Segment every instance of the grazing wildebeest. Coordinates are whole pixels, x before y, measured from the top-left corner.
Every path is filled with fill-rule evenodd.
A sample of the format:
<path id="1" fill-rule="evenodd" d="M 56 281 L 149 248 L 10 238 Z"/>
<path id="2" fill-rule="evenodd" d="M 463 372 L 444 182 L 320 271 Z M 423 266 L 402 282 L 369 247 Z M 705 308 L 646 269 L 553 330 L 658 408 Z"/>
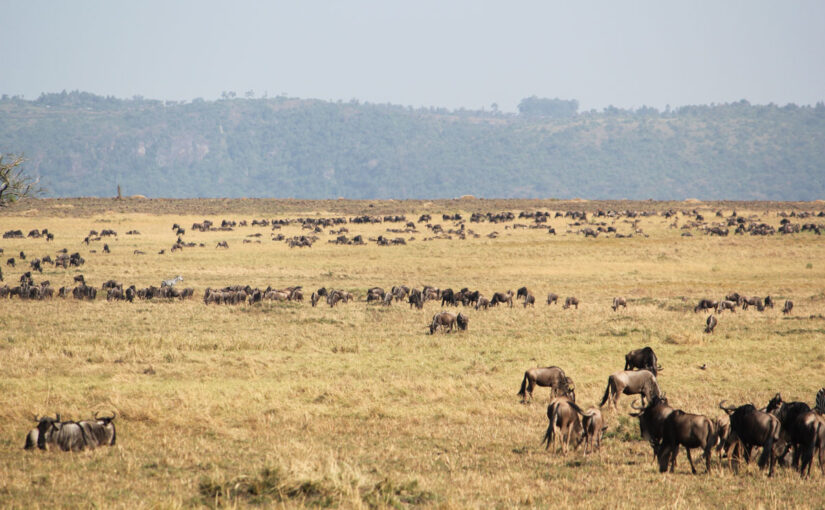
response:
<path id="1" fill-rule="evenodd" d="M 625 357 L 626 362 L 624 370 L 641 369 L 650 371 L 654 376 L 658 376 L 658 371 L 662 370 L 661 364 L 659 365 L 655 353 L 651 347 L 647 346 L 646 347 L 628 352 Z"/>
<path id="2" fill-rule="evenodd" d="M 524 300 L 523 305 L 526 308 L 528 305 L 533 306 L 535 305 L 535 298 L 533 294 L 528 292 L 528 294 L 524 296 Z"/>
<path id="3" fill-rule="evenodd" d="M 609 401 L 612 406 L 616 409 L 618 399 L 621 394 L 632 395 L 638 394 L 642 396 L 643 405 L 646 397 L 649 401 L 652 397 L 660 395 L 660 392 L 656 377 L 653 373 L 647 370 L 640 370 L 638 371 L 621 371 L 610 375 L 608 379 L 607 385 L 600 407 L 602 407 Z"/>
<path id="4" fill-rule="evenodd" d="M 555 365 L 548 367 L 539 367 L 530 369 L 525 372 L 518 395 L 522 397 L 522 403 L 527 402 L 527 395 L 532 401 L 533 395 L 533 389 L 537 386 L 547 387 L 551 388 L 551 396 L 558 396 L 567 395 L 575 402 L 575 395 L 573 381 L 567 377 L 563 370 Z"/>
<path id="5" fill-rule="evenodd" d="M 565 302 L 562 308 L 567 310 L 570 306 L 574 306 L 577 310 L 578 308 L 579 300 L 575 297 L 571 296 L 566 298 Z"/>
<path id="6" fill-rule="evenodd" d="M 578 447 L 582 440 L 583 429 L 579 416 L 583 412 L 573 401 L 566 397 L 557 397 L 552 400 L 547 409 L 547 415 L 549 422 L 547 430 L 542 441 L 542 444 L 546 443 L 546 449 L 549 449 L 551 442 L 555 443 L 556 437 L 556 426 L 561 434 L 561 440 L 563 452 L 567 452 L 570 442 L 574 440 L 574 449 Z"/>
<path id="7" fill-rule="evenodd" d="M 766 308 L 770 307 L 772 310 L 774 307 L 774 303 L 775 305 L 773 298 L 769 295 L 764 298 L 764 307 Z"/>
<path id="8" fill-rule="evenodd" d="M 516 299 L 520 299 L 520 298 L 524 297 L 526 298 L 528 294 L 530 294 L 529 290 L 524 286 L 518 289 L 517 290 Z"/>
<path id="9" fill-rule="evenodd" d="M 31 449 L 35 448 L 44 449 L 53 445 L 64 451 L 81 451 L 85 449 L 92 449 L 104 445 L 114 445 L 116 440 L 116 433 L 113 421 L 115 417 L 114 413 L 111 417 L 98 417 L 96 412 L 94 420 L 85 420 L 78 422 L 62 422 L 58 413 L 55 418 L 48 417 L 34 418 L 38 425 L 27 434 L 24 449 Z"/>
<path id="10" fill-rule="evenodd" d="M 716 445 L 717 439 L 714 423 L 707 417 L 702 415 L 686 413 L 681 410 L 673 410 L 665 420 L 662 429 L 662 440 L 658 456 L 660 472 L 666 472 L 670 463 L 670 472 L 673 472 L 680 445 L 684 446 L 693 474 L 697 474 L 690 452 L 691 448 L 702 448 L 706 463 L 706 472 L 709 472 L 712 453 L 712 448 Z"/>
<path id="11" fill-rule="evenodd" d="M 790 314 L 792 310 L 794 305 L 792 301 L 790 300 L 786 300 L 782 311 L 783 314 Z"/>
<path id="12" fill-rule="evenodd" d="M 483 309 L 487 310 L 490 304 L 490 300 L 487 298 L 483 296 L 479 296 L 477 300 L 476 301 L 475 310 Z"/>
<path id="13" fill-rule="evenodd" d="M 495 306 L 499 303 L 508 303 L 510 307 L 513 307 L 513 294 L 512 290 L 508 290 L 506 293 L 502 292 L 498 292 L 494 293 L 492 298 L 490 302 L 490 306 Z"/>
<path id="14" fill-rule="evenodd" d="M 771 414 L 758 410 L 751 404 L 746 404 L 737 408 L 724 406 L 725 401 L 721 401 L 718 406 L 730 416 L 731 430 L 738 438 L 744 447 L 746 462 L 750 456 L 750 450 L 755 446 L 763 447 L 763 451 L 759 458 L 758 465 L 762 470 L 769 462 L 769 476 L 773 475 L 774 467 L 776 458 L 774 449 L 774 445 L 780 440 L 780 433 L 781 425 L 778 419 Z"/>
<path id="15" fill-rule="evenodd" d="M 717 318 L 712 314 L 707 317 L 706 322 L 706 327 L 704 331 L 705 333 L 712 334 L 718 322 Z"/>
<path id="16" fill-rule="evenodd" d="M 436 330 L 440 327 L 442 330 L 451 331 L 457 326 L 459 330 L 467 330 L 468 318 L 461 313 L 457 315 L 450 312 L 443 311 L 434 315 L 430 327 L 430 334 L 434 334 Z"/>
<path id="17" fill-rule="evenodd" d="M 615 312 L 620 307 L 627 308 L 627 303 L 625 298 L 623 297 L 614 297 L 612 306 L 611 307 Z"/>
<path id="18" fill-rule="evenodd" d="M 736 302 L 731 300 L 724 300 L 719 302 L 716 308 L 717 313 L 721 313 L 723 311 L 727 309 L 734 313 L 735 313 Z"/>
<path id="19" fill-rule="evenodd" d="M 701 310 L 711 310 L 719 306 L 719 301 L 715 301 L 711 299 L 700 299 L 698 304 L 693 308 L 693 314 Z"/>
<path id="20" fill-rule="evenodd" d="M 15 267 L 15 260 L 12 256 L 11 258 L 8 258 L 6 262 L 6 265 L 11 267 Z"/>
<path id="21" fill-rule="evenodd" d="M 647 440 L 651 446 L 653 451 L 654 457 L 658 458 L 659 449 L 662 436 L 662 430 L 665 420 L 673 410 L 669 405 L 666 397 L 662 396 L 656 396 L 651 398 L 646 406 L 635 406 L 636 401 L 631 402 L 631 407 L 637 411 L 629 415 L 639 419 L 640 433 L 643 439 Z"/>
<path id="22" fill-rule="evenodd" d="M 546 301 L 547 305 L 550 305 L 554 303 L 557 303 L 558 299 L 558 295 L 554 293 L 549 293 Z"/>
<path id="23" fill-rule="evenodd" d="M 448 304 L 453 306 L 457 306 L 457 303 L 454 291 L 450 287 L 441 291 L 441 306 Z"/>
<path id="24" fill-rule="evenodd" d="M 762 298 L 754 296 L 750 297 L 742 296 L 742 306 L 743 310 L 747 310 L 749 306 L 754 306 L 760 309 L 763 305 Z"/>
<path id="25" fill-rule="evenodd" d="M 222 241 L 217 243 L 216 248 L 224 248 L 228 249 L 228 244 L 226 241 Z"/>

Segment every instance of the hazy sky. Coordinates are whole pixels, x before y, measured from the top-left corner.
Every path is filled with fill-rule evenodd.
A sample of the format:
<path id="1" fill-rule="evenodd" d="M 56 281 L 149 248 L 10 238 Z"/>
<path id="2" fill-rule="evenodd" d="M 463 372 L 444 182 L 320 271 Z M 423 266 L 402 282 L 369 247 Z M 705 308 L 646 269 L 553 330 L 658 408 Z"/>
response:
<path id="1" fill-rule="evenodd" d="M 521 99 L 532 95 L 580 100 L 583 109 L 694 104 L 736 101 L 812 104 L 825 99 L 825 1 L 563 1 L 326 1 L 118 1 L 0 0 L 0 93 L 36 98 L 40 93 L 79 89 L 104 95 L 166 99 L 217 98 L 224 91 L 324 99 L 424 106 L 482 108 L 497 103 L 502 110 L 513 111 Z"/>

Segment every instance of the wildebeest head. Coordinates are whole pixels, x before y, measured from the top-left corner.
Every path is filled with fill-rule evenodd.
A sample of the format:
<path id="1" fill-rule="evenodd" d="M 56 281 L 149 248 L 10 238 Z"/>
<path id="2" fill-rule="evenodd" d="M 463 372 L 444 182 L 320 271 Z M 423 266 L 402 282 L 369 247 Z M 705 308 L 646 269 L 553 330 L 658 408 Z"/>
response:
<path id="1" fill-rule="evenodd" d="M 58 431 L 58 427 L 60 422 L 60 414 L 56 414 L 55 418 L 44 416 L 42 417 L 34 416 L 34 421 L 37 422 L 36 431 L 37 429 L 36 444 L 37 448 L 41 449 L 45 449 L 46 447 L 47 438 Z M 27 437 L 25 449 L 32 449 L 35 445 L 30 443 L 32 436 L 32 430 Z"/>
<path id="2" fill-rule="evenodd" d="M 462 313 L 459 313 L 456 320 L 458 326 L 460 330 L 466 330 L 468 326 L 469 320 L 469 318 Z"/>

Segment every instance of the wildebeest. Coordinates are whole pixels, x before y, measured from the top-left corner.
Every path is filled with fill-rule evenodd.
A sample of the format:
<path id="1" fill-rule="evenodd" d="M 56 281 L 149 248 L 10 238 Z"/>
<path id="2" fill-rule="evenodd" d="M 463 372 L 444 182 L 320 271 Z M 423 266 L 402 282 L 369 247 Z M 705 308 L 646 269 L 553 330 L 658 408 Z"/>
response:
<path id="1" fill-rule="evenodd" d="M 627 303 L 625 298 L 623 297 L 614 297 L 612 306 L 611 307 L 615 312 L 620 307 L 627 308 Z"/>
<path id="2" fill-rule="evenodd" d="M 525 285 L 517 290 L 516 298 L 519 299 L 523 297 L 526 298 L 528 294 L 530 294 L 529 290 L 528 290 Z"/>
<path id="3" fill-rule="evenodd" d="M 457 326 L 459 330 L 466 330 L 468 325 L 468 318 L 461 313 L 457 315 L 450 312 L 443 311 L 434 315 L 430 327 L 430 334 L 434 334 L 439 327 L 444 331 L 452 331 Z"/>
<path id="4" fill-rule="evenodd" d="M 653 373 L 647 370 L 640 370 L 638 371 L 622 371 L 614 373 L 609 376 L 606 389 L 603 397 L 600 403 L 601 408 L 609 401 L 614 408 L 617 407 L 617 402 L 621 394 L 632 395 L 637 394 L 642 395 L 643 405 L 646 397 L 649 401 L 652 397 L 660 395 L 660 392 L 656 377 Z"/>
<path id="5" fill-rule="evenodd" d="M 662 429 L 662 439 L 658 456 L 660 473 L 668 470 L 668 464 L 670 464 L 670 472 L 673 472 L 680 445 L 684 446 L 693 474 L 697 474 L 690 452 L 691 448 L 702 448 L 706 463 L 706 472 L 709 472 L 712 453 L 712 449 L 716 444 L 717 440 L 714 422 L 704 415 L 686 413 L 681 410 L 673 410 L 665 420 Z"/>
<path id="6" fill-rule="evenodd" d="M 475 309 L 477 310 L 481 309 L 485 309 L 485 310 L 489 307 L 490 303 L 489 299 L 483 296 L 479 296 L 476 302 Z"/>
<path id="7" fill-rule="evenodd" d="M 498 292 L 494 293 L 492 298 L 490 302 L 490 306 L 495 306 L 499 303 L 508 303 L 511 308 L 513 307 L 513 294 L 512 290 L 508 290 L 506 293 L 502 292 Z"/>
<path id="8" fill-rule="evenodd" d="M 523 306 L 526 308 L 528 305 L 533 306 L 535 305 L 535 298 L 533 294 L 528 292 L 524 297 Z"/>
<path id="9" fill-rule="evenodd" d="M 549 293 L 547 297 L 547 302 L 546 300 L 547 305 L 550 305 L 554 303 L 557 303 L 558 299 L 558 295 L 554 293 Z"/>
<path id="10" fill-rule="evenodd" d="M 658 376 L 658 371 L 662 370 L 662 368 L 659 364 L 655 353 L 651 347 L 647 346 L 646 347 L 628 352 L 625 357 L 626 362 L 624 370 L 641 369 L 650 371 L 654 376 Z"/>
<path id="11" fill-rule="evenodd" d="M 736 302 L 732 300 L 723 300 L 718 303 L 716 310 L 718 314 L 725 310 L 729 310 L 734 313 L 735 313 Z"/>
<path id="12" fill-rule="evenodd" d="M 217 243 L 216 248 L 224 248 L 228 249 L 229 247 L 227 242 L 226 241 L 222 241 Z"/>
<path id="13" fill-rule="evenodd" d="M 706 322 L 706 327 L 704 331 L 705 333 L 712 334 L 718 322 L 717 318 L 712 314 L 707 317 Z"/>
<path id="14" fill-rule="evenodd" d="M 574 385 L 572 379 L 568 378 L 562 369 L 556 366 L 540 367 L 530 369 L 525 372 L 518 395 L 522 397 L 522 403 L 527 402 L 527 395 L 532 401 L 533 395 L 533 389 L 537 386 L 547 387 L 551 388 L 551 396 L 560 396 L 567 395 L 575 402 Z"/>
<path id="15" fill-rule="evenodd" d="M 719 402 L 719 407 L 730 416 L 731 430 L 737 437 L 744 447 L 746 461 L 750 456 L 749 451 L 755 446 L 763 447 L 763 451 L 758 462 L 760 469 L 765 467 L 765 464 L 769 464 L 769 476 L 773 475 L 775 460 L 774 446 L 779 440 L 781 426 L 779 420 L 771 414 L 758 410 L 751 404 L 742 405 L 737 408 L 724 406 L 725 401 Z"/>
<path id="16" fill-rule="evenodd" d="M 654 457 L 658 458 L 660 443 L 662 436 L 662 428 L 665 420 L 674 409 L 669 406 L 667 398 L 662 395 L 652 397 L 646 406 L 635 406 L 636 401 L 631 402 L 631 407 L 637 411 L 629 415 L 639 418 L 640 433 L 643 439 L 647 440 L 650 444 L 653 450 Z"/>
<path id="17" fill-rule="evenodd" d="M 595 451 L 600 449 L 600 445 L 603 434 L 607 427 L 599 409 L 595 408 L 590 408 L 582 414 L 582 419 L 583 437 L 585 444 L 585 455 L 590 451 Z"/>
<path id="18" fill-rule="evenodd" d="M 574 449 L 578 447 L 582 440 L 583 429 L 579 416 L 582 412 L 581 410 L 573 401 L 566 397 L 557 397 L 552 400 L 547 409 L 547 415 L 549 422 L 547 430 L 542 441 L 542 444 L 546 443 L 546 449 L 549 449 L 551 442 L 555 443 L 556 437 L 556 428 L 558 427 L 561 437 L 562 448 L 565 453 L 571 442 L 574 441 Z"/>
<path id="19" fill-rule="evenodd" d="M 115 417 L 114 413 L 111 417 L 98 417 L 96 413 L 94 420 L 85 420 L 78 422 L 60 420 L 60 416 L 58 413 L 55 418 L 47 417 L 34 417 L 38 425 L 27 434 L 24 449 L 33 449 L 35 446 L 40 449 L 46 449 L 52 446 L 58 447 L 63 451 L 81 451 L 85 449 L 92 449 L 104 445 L 114 445 L 116 440 L 116 433 L 113 421 Z"/>
<path id="20" fill-rule="evenodd" d="M 794 402 L 784 402 L 779 392 L 769 402 L 764 411 L 772 414 L 779 419 L 781 427 L 780 432 L 780 436 L 786 444 L 784 450 L 778 457 L 779 461 L 784 464 L 783 460 L 788 451 L 791 446 L 796 446 L 802 443 L 810 447 L 812 453 L 813 443 L 809 444 L 798 434 L 804 434 L 813 433 L 815 438 L 815 431 L 811 432 L 802 430 L 797 427 L 797 418 L 802 415 L 811 411 L 810 407 L 807 403 L 798 401 Z M 799 459 L 800 448 L 795 448 L 794 457 L 794 467 Z M 793 432 L 797 432 L 796 436 Z"/>
<path id="21" fill-rule="evenodd" d="M 423 309 L 424 299 L 422 291 L 416 288 L 412 288 L 409 294 L 408 300 L 410 307 L 414 306 L 418 309 Z"/>
<path id="22" fill-rule="evenodd" d="M 578 309 L 579 300 L 575 297 L 571 296 L 566 298 L 565 302 L 562 308 L 567 309 L 573 306 L 577 309 Z"/>
<path id="23" fill-rule="evenodd" d="M 782 311 L 783 314 L 790 314 L 792 310 L 794 305 L 792 301 L 790 300 L 786 300 Z"/>
<path id="24" fill-rule="evenodd" d="M 764 298 L 764 307 L 773 309 L 774 307 L 774 302 L 773 298 L 769 295 Z"/>

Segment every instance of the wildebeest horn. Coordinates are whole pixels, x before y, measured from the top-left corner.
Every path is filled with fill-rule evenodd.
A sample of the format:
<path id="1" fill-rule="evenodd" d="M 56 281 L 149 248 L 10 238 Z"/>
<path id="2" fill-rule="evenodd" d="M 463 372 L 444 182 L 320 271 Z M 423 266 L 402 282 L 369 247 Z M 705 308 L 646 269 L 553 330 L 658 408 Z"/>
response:
<path id="1" fill-rule="evenodd" d="M 736 408 L 734 407 L 726 407 L 723 405 L 726 401 L 727 400 L 722 400 L 719 404 L 719 408 L 727 412 L 732 412 L 736 410 Z"/>
<path id="2" fill-rule="evenodd" d="M 633 409 L 640 410 L 644 410 L 644 407 L 640 405 L 638 408 L 636 405 L 637 399 L 634 399 L 630 404 Z"/>
<path id="3" fill-rule="evenodd" d="M 659 364 L 657 364 L 657 371 L 662 371 L 663 369 L 663 367 Z"/>
<path id="4" fill-rule="evenodd" d="M 35 422 L 39 422 L 40 420 L 39 416 L 37 414 L 33 414 L 33 418 Z"/>
<path id="5" fill-rule="evenodd" d="M 95 420 L 107 420 L 111 421 L 115 419 L 116 415 L 117 414 L 113 411 L 111 417 L 99 417 L 98 415 L 98 411 L 96 411 L 94 415 Z"/>

